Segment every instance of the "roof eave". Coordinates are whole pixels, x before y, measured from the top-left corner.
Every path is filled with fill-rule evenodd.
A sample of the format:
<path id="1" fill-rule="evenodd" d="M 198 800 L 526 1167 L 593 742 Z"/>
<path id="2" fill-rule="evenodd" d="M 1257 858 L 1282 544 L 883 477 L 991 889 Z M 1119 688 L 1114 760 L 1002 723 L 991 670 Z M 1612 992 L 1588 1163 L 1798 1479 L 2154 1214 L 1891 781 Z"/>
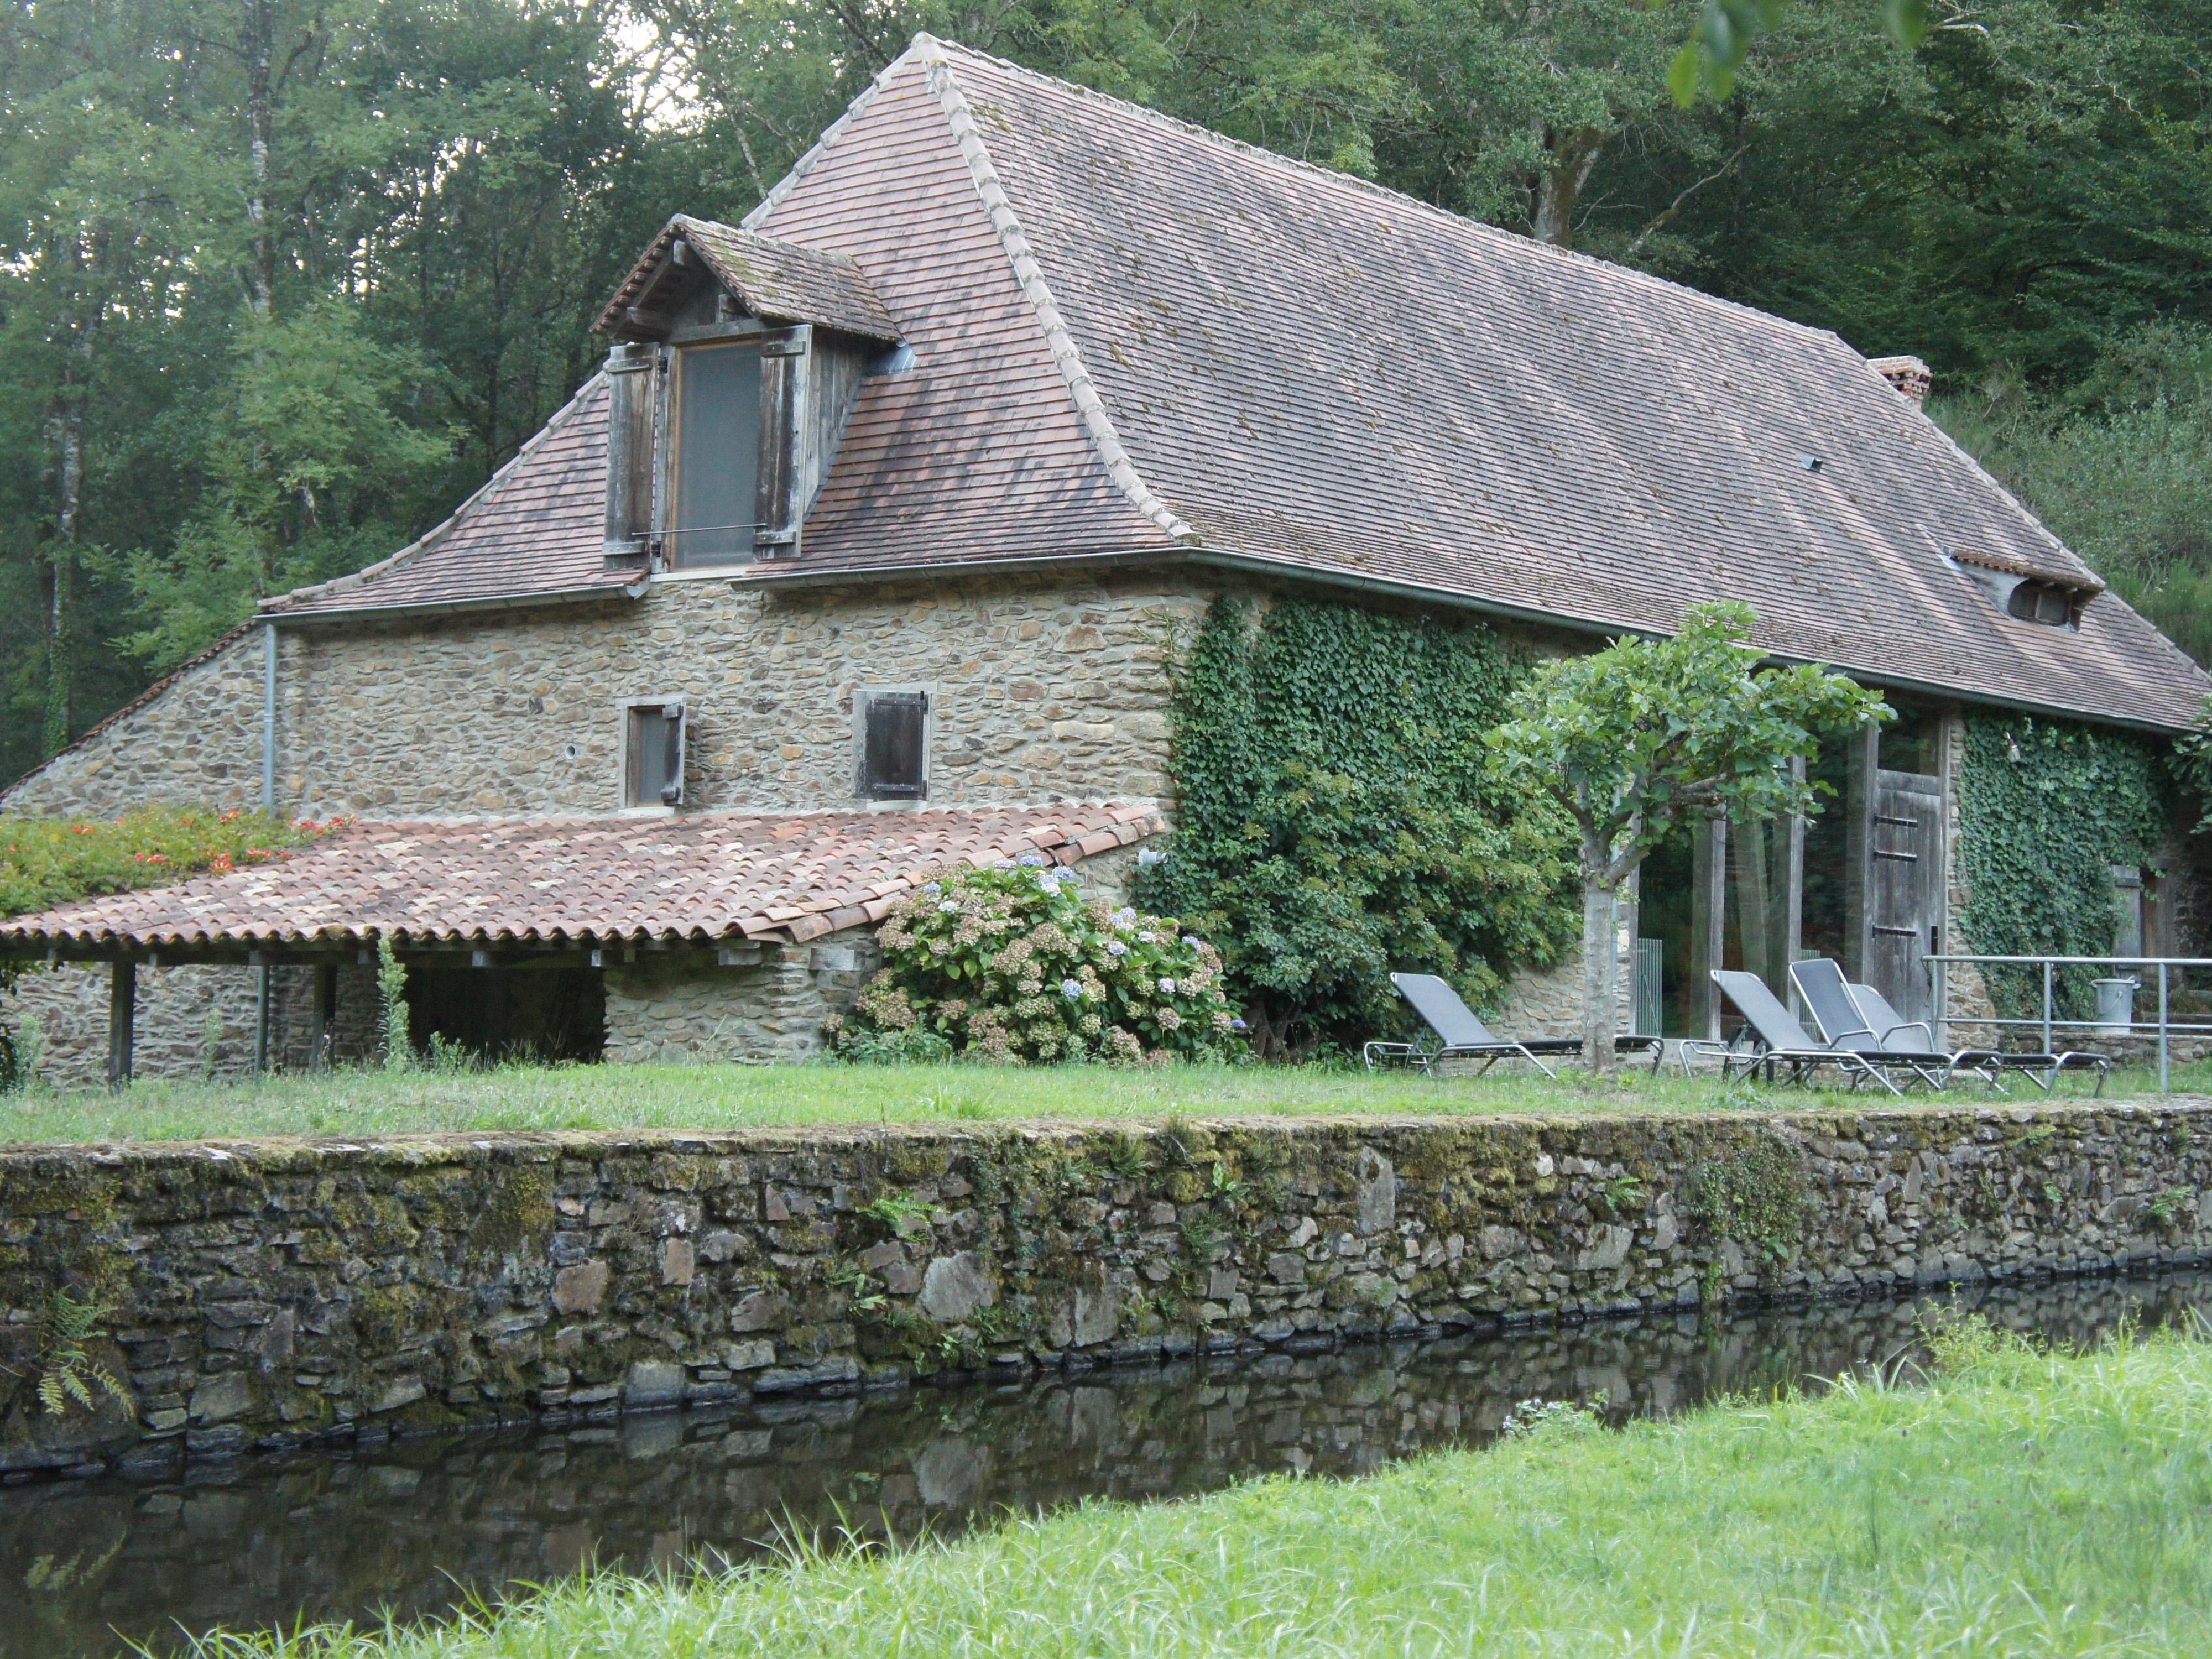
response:
<path id="1" fill-rule="evenodd" d="M 1615 618 L 1551 611 L 1483 596 L 1256 555 L 1200 546 L 1174 546 L 1096 553 L 787 569 L 762 567 L 733 580 L 733 586 L 841 587 L 870 580 L 939 580 L 948 576 L 1091 570 L 1106 567 L 1137 568 L 1179 562 L 1462 611 L 1558 630 L 1601 637 L 1666 638 L 1666 630 Z M 1942 701 L 1966 702 L 2069 720 L 2079 720 L 2169 736 L 2191 728 L 2191 722 L 2175 723 L 1945 685 L 1868 665 L 1809 658 L 1771 650 L 1765 659 L 1784 666 L 1803 664 L 1828 667 L 1869 685 Z"/>
<path id="2" fill-rule="evenodd" d="M 264 610 L 255 612 L 254 622 L 283 627 L 308 624 L 328 625 L 354 621 L 381 621 L 569 605 L 619 599 L 635 600 L 649 590 L 649 580 L 623 583 L 599 583 L 526 593 L 483 596 L 468 599 L 371 605 L 334 606 L 298 611 Z"/>

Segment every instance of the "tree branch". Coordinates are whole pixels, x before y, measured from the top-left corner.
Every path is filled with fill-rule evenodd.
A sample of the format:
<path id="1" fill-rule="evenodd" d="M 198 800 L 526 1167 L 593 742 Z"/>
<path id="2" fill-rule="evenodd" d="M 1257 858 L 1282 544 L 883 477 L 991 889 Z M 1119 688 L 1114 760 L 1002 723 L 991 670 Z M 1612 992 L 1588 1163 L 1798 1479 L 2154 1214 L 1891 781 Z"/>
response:
<path id="1" fill-rule="evenodd" d="M 1624 262 L 1633 259 L 1651 237 L 1675 218 L 1693 195 L 1706 185 L 1715 181 L 1729 173 L 1749 147 L 1747 143 L 1740 147 L 1715 171 L 1696 180 L 1680 192 L 1668 207 L 1647 223 L 1620 256 Z"/>

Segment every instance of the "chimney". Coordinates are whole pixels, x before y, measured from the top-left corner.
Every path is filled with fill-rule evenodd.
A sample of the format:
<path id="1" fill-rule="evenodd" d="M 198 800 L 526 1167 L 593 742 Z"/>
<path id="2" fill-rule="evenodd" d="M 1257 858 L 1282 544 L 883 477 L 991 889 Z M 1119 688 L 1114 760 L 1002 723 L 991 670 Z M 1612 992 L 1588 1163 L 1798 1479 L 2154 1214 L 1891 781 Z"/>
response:
<path id="1" fill-rule="evenodd" d="M 1896 356 L 1869 360 L 1870 366 L 1896 389 L 1918 404 L 1923 404 L 1932 381 L 1932 373 L 1921 359 L 1913 356 Z"/>

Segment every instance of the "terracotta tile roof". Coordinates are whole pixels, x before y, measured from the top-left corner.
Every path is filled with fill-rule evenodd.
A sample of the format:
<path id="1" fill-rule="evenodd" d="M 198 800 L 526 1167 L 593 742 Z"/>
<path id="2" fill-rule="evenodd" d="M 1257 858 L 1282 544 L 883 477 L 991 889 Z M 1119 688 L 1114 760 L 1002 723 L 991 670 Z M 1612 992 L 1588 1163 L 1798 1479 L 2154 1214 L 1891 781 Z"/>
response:
<path id="1" fill-rule="evenodd" d="M 1760 643 L 1780 657 L 1831 663 L 1876 682 L 2160 727 L 2191 724 L 2212 681 L 2112 593 L 2087 604 L 2077 631 L 2005 617 L 1951 557 L 2039 570 L 2086 589 L 2094 575 L 1842 340 L 1623 268 L 1562 252 L 921 36 L 745 222 L 746 232 L 851 258 L 915 352 L 912 371 L 866 381 L 795 559 L 753 565 L 740 580 L 814 581 L 1053 561 L 1168 557 L 1339 583 L 1601 630 L 1670 631 L 1693 599 L 1734 598 L 1759 610 Z M 410 594 L 570 596 L 612 580 L 598 568 L 602 407 L 588 387 L 565 426 L 513 478 L 358 589 L 282 601 L 310 611 L 407 602 Z"/>
<path id="2" fill-rule="evenodd" d="M 623 313 L 657 277 L 673 243 L 679 236 L 699 251 L 716 276 L 756 315 L 775 321 L 822 325 L 888 343 L 901 339 L 900 328 L 854 261 L 843 253 L 811 249 L 680 214 L 671 221 L 641 258 L 594 326 L 599 331 L 629 338 L 633 333 Z"/>
<path id="3" fill-rule="evenodd" d="M 289 946 L 370 939 L 387 931 L 414 942 L 564 944 L 618 939 L 804 939 L 882 919 L 891 902 L 936 870 L 960 860 L 978 865 L 1035 850 L 1063 865 L 1158 834 L 1165 823 L 1152 805 L 1110 804 L 1020 809 L 836 813 L 787 817 L 716 815 L 354 823 L 276 861 L 160 888 L 89 898 L 0 923 L 0 952 L 37 954 L 49 947 Z"/>

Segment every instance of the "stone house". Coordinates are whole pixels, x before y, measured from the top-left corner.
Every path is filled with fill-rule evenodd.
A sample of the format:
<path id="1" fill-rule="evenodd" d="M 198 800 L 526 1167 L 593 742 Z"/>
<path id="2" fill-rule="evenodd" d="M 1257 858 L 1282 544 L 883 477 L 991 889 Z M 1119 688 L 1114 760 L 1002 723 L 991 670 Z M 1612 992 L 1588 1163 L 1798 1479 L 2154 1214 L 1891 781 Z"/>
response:
<path id="1" fill-rule="evenodd" d="M 1735 959 L 1776 978 L 1800 947 L 1837 949 L 1910 1008 L 1926 1002 L 1925 957 L 1955 923 L 1960 713 L 1979 708 L 2160 734 L 2189 726 L 2211 682 L 1925 418 L 1926 369 L 1635 271 L 1565 252 L 921 35 L 738 228 L 674 217 L 605 307 L 606 366 L 478 493 L 423 538 L 358 574 L 291 593 L 0 795 L 6 811 L 100 814 L 156 799 L 251 805 L 358 823 L 283 862 L 14 920 L 0 950 L 56 964 L 25 981 L 12 1013 L 37 1012 L 52 1075 L 93 1078 L 126 1031 L 139 1071 L 286 1065 L 362 1049 L 375 1012 L 369 942 L 386 934 L 412 962 L 417 1030 L 581 1056 L 799 1056 L 869 967 L 869 926 L 933 864 L 1038 848 L 1110 892 L 1174 816 L 1167 652 L 1217 597 L 1322 593 L 1371 607 L 1468 614 L 1545 651 L 1672 628 L 1693 599 L 1746 600 L 1775 659 L 1826 662 L 1887 690 L 1907 718 L 1835 762 L 1848 807 L 1826 840 L 1801 823 L 1689 837 L 1635 916 L 1637 1019 L 1700 1035 L 1714 1018 L 1703 966 Z M 1518 983 L 1512 1021 L 1556 1030 L 1575 1020 L 1573 966 Z M 2173 936 L 2175 895 L 2154 878 L 2136 891 L 2147 939 Z"/>

